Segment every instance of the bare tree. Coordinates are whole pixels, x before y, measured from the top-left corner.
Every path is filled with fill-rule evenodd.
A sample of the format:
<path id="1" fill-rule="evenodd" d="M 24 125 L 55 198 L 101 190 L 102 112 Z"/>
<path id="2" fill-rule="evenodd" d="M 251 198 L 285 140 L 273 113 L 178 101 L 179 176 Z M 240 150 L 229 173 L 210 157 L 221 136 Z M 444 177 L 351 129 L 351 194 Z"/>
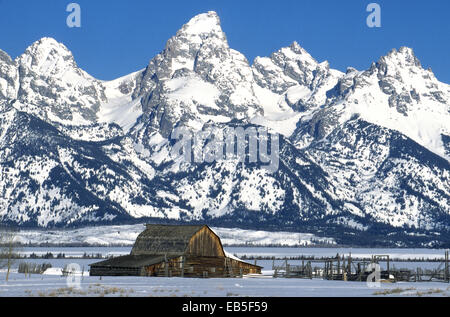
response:
<path id="1" fill-rule="evenodd" d="M 9 281 L 9 277 L 12 266 L 17 258 L 18 243 L 16 241 L 16 234 L 12 231 L 4 229 L 0 229 L 0 268 L 7 268 L 6 281 Z"/>

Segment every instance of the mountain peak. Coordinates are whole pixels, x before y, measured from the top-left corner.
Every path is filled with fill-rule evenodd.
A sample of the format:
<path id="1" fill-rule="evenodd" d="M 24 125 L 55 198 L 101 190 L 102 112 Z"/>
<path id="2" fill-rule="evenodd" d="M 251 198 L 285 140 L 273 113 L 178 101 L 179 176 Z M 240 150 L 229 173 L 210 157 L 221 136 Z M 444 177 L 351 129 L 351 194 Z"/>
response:
<path id="1" fill-rule="evenodd" d="M 396 65 L 402 67 L 412 67 L 410 66 L 422 67 L 420 61 L 416 56 L 412 48 L 406 47 L 404 46 L 399 49 L 392 49 L 387 55 L 380 58 L 379 63 L 383 65 L 384 64 L 389 64 Z"/>
<path id="2" fill-rule="evenodd" d="M 60 43 L 55 39 L 51 37 L 44 37 L 40 39 L 39 40 L 34 42 L 31 46 L 36 45 L 63 45 Z"/>
<path id="3" fill-rule="evenodd" d="M 68 48 L 63 44 L 57 41 L 53 38 L 47 37 L 45 37 L 35 42 L 29 47 L 27 48 L 26 52 L 31 52 L 46 51 L 55 50 L 59 53 L 57 54 L 64 56 L 68 55 L 72 56 L 72 54 Z"/>
<path id="4" fill-rule="evenodd" d="M 216 12 L 212 11 L 208 11 L 210 12 L 200 14 L 194 17 L 186 24 L 183 27 L 180 31 L 192 35 L 197 35 L 215 33 L 222 33 L 221 24 L 220 19 Z"/>
<path id="5" fill-rule="evenodd" d="M 301 47 L 297 41 L 294 41 L 289 47 L 291 50 L 297 54 L 307 54 L 309 55 L 306 50 L 302 47 Z"/>
<path id="6" fill-rule="evenodd" d="M 18 57 L 17 61 L 20 67 L 31 70 L 37 74 L 40 74 L 45 76 L 54 75 L 70 68 L 74 69 L 78 68 L 74 58 L 70 50 L 63 44 L 52 38 L 45 37 L 33 43 L 33 44 L 26 49 L 25 53 Z"/>
<path id="7" fill-rule="evenodd" d="M 286 58 L 290 60 L 303 61 L 308 61 L 306 62 L 316 65 L 319 63 L 302 47 L 301 47 L 297 41 L 294 41 L 290 46 L 281 48 L 276 54 L 281 54 Z"/>
<path id="8" fill-rule="evenodd" d="M 11 58 L 7 53 L 0 49 L 0 62 L 6 62 L 8 64 L 12 64 L 13 62 Z"/>
<path id="9" fill-rule="evenodd" d="M 177 33 L 167 41 L 165 49 L 159 54 L 151 60 L 145 72 L 144 78 L 134 93 L 134 97 L 147 93 L 149 90 L 154 88 L 155 83 L 154 78 L 159 82 L 172 78 L 177 71 L 186 70 L 193 72 L 198 72 L 206 62 L 209 63 L 213 61 L 212 56 L 220 51 L 221 61 L 226 60 L 232 55 L 225 34 L 222 30 L 219 17 L 215 11 L 209 12 L 200 14 L 194 17 L 181 27 Z M 212 66 L 204 68 L 210 70 L 215 65 L 209 65 Z"/>

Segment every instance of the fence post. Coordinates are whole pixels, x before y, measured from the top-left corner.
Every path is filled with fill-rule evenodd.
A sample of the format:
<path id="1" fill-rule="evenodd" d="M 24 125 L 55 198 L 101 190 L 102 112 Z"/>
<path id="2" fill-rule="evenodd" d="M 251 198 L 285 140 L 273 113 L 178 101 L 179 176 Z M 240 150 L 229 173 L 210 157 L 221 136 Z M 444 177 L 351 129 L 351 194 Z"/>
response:
<path id="1" fill-rule="evenodd" d="M 186 257 L 182 256 L 181 271 L 181 277 L 184 278 L 184 270 L 185 262 L 185 258 Z"/>
<path id="2" fill-rule="evenodd" d="M 387 266 L 388 280 L 390 276 L 390 257 L 391 256 L 387 255 Z"/>
<path id="3" fill-rule="evenodd" d="M 450 275 L 449 268 L 449 250 L 446 250 L 445 253 L 445 269 L 444 276 L 445 282 L 446 282 L 450 283 L 450 278 L 449 273 Z"/>
<path id="4" fill-rule="evenodd" d="M 340 267 L 341 263 L 340 260 L 340 256 L 338 253 L 337 258 L 337 273 L 339 276 L 340 272 Z"/>
<path id="5" fill-rule="evenodd" d="M 165 277 L 168 277 L 169 275 L 169 271 L 168 273 L 169 268 L 168 265 L 167 254 L 165 254 L 164 269 L 165 267 Z"/>

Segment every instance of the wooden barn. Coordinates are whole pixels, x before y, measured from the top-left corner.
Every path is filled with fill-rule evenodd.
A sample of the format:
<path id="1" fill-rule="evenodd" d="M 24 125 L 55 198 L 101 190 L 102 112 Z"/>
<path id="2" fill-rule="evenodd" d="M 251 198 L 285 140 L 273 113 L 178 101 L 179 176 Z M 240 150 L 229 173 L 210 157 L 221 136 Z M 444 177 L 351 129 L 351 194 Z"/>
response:
<path id="1" fill-rule="evenodd" d="M 261 274 L 261 267 L 244 262 L 232 256 L 226 254 L 219 237 L 207 226 L 167 225 L 147 225 L 146 230 L 138 236 L 130 255 L 118 257 L 90 265 L 90 276 L 144 276 L 177 277 L 235 277 L 250 274 Z"/>

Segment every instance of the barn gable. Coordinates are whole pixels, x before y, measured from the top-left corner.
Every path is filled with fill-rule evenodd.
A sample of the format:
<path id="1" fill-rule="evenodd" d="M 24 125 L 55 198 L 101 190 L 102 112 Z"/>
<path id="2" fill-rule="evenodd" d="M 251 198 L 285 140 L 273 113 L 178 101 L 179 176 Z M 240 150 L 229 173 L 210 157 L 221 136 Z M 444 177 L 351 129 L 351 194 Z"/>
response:
<path id="1" fill-rule="evenodd" d="M 192 236 L 188 244 L 185 254 L 190 255 L 209 257 L 225 257 L 225 253 L 220 239 L 209 227 L 205 225 L 198 231 Z"/>
<path id="2" fill-rule="evenodd" d="M 206 225 L 200 226 L 190 226 L 186 225 L 182 226 L 160 225 L 147 225 L 146 230 L 139 235 L 131 252 L 131 255 L 158 255 L 167 256 L 183 254 L 202 256 L 225 256 L 222 245 L 218 236 Z"/>

